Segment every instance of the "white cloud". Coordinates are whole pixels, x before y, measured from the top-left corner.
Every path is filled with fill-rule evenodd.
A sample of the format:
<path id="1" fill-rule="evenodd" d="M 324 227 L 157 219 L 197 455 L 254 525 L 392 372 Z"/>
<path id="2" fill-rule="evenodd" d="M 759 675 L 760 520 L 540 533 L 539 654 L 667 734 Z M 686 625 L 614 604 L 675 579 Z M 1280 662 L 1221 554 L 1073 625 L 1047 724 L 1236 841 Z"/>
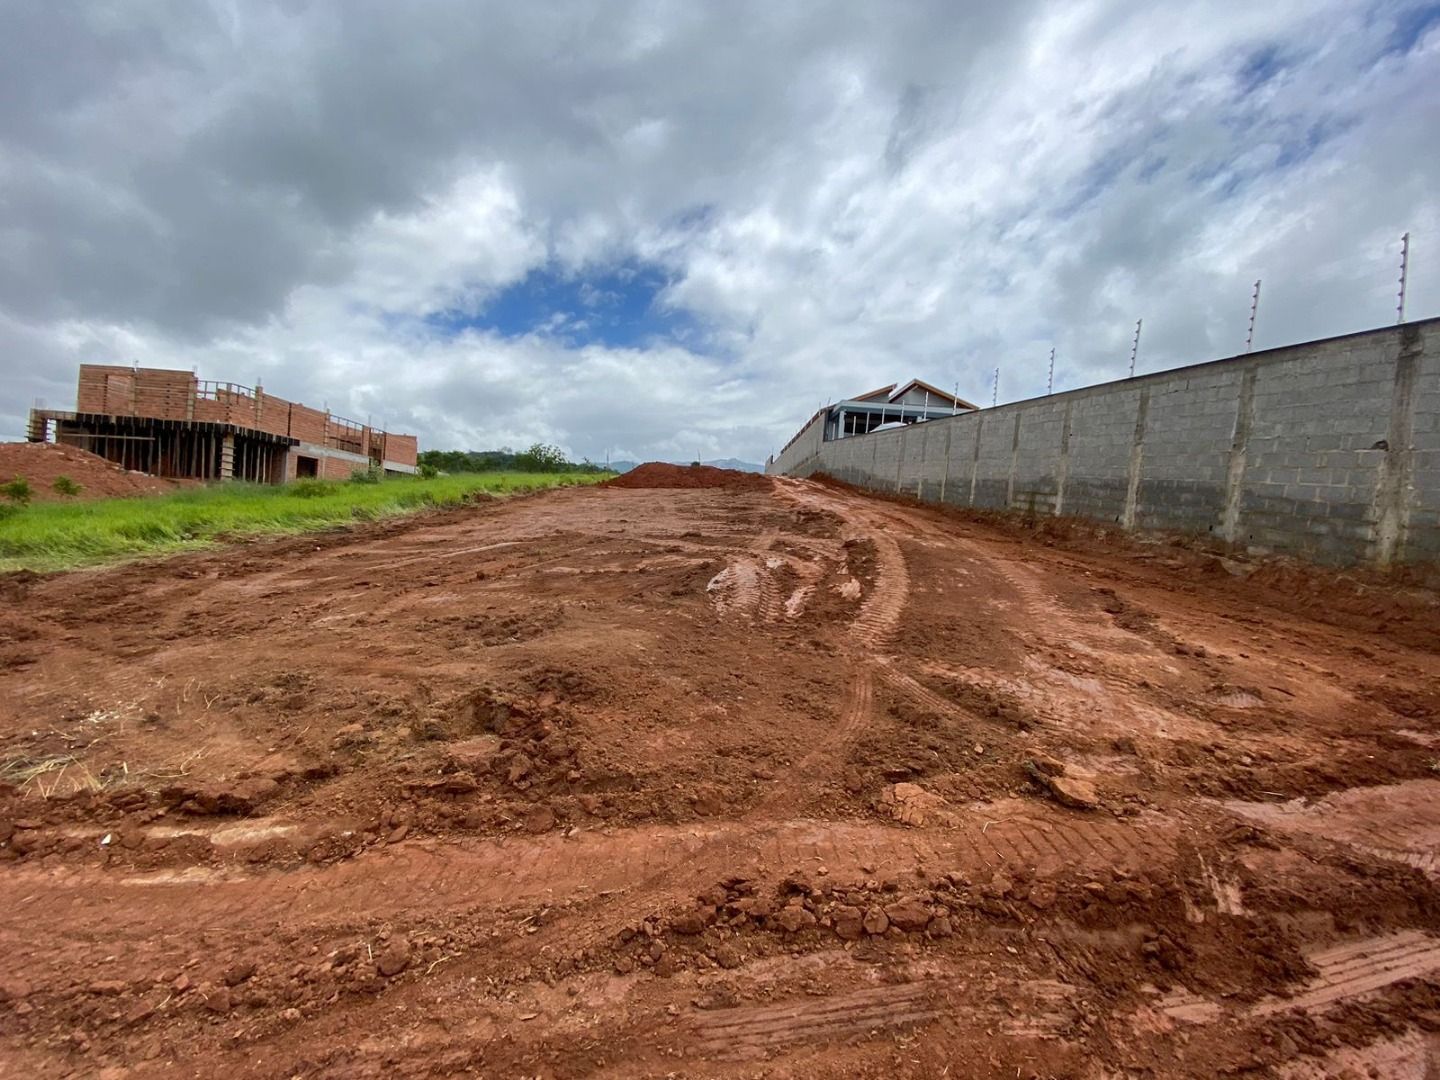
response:
<path id="1" fill-rule="evenodd" d="M 1416 7 L 1403 2 L 1154 5 L 1133 0 L 987 5 L 918 1 L 896 5 L 500 4 L 179 6 L 171 13 L 29 11 L 0 53 L 0 263 L 0 366 L 13 393 L 0 402 L 0 437 L 19 435 L 31 397 L 63 405 L 80 359 L 199 367 L 203 376 L 247 382 L 421 434 L 428 445 L 483 447 L 546 440 L 588 456 L 764 458 L 821 400 L 915 374 L 984 401 L 997 364 L 1003 400 L 1042 392 L 1052 343 L 1062 388 L 1123 375 L 1135 318 L 1145 316 L 1141 370 L 1222 356 L 1242 347 L 1252 281 L 1263 276 L 1259 347 L 1380 325 L 1392 320 L 1399 233 L 1409 228 L 1414 250 L 1410 314 L 1440 315 L 1439 25 L 1397 46 L 1393 30 Z M 501 291 L 549 265 L 578 281 L 576 311 L 557 314 L 553 333 L 439 332 L 426 315 L 480 310 Z M 586 327 L 617 305 L 604 271 L 636 263 L 660 266 L 670 281 L 655 303 L 689 315 L 689 332 L 624 348 L 584 343 Z"/>

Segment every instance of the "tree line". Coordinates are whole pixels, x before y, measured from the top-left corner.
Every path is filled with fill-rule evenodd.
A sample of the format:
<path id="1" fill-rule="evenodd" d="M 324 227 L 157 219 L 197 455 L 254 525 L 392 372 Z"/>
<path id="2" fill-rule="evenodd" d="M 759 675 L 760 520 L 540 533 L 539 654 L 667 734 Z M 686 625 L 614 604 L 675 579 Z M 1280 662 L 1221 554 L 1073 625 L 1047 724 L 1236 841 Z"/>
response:
<path id="1" fill-rule="evenodd" d="M 486 451 L 434 450 L 420 451 L 417 464 L 423 469 L 447 473 L 475 473 L 509 471 L 559 473 L 600 473 L 606 471 L 604 467 L 587 460 L 577 463 L 569 461 L 564 452 L 553 445 L 537 443 L 525 450 L 517 451 L 507 448 Z"/>

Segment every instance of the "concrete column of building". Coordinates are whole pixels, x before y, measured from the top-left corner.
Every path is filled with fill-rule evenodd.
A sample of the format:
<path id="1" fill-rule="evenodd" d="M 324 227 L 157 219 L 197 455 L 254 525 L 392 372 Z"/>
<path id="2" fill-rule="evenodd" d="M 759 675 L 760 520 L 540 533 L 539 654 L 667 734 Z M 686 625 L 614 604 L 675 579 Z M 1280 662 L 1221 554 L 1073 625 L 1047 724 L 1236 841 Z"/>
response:
<path id="1" fill-rule="evenodd" d="M 235 444 L 233 434 L 226 434 L 222 439 L 220 470 L 220 478 L 226 481 L 234 478 L 234 466 Z"/>

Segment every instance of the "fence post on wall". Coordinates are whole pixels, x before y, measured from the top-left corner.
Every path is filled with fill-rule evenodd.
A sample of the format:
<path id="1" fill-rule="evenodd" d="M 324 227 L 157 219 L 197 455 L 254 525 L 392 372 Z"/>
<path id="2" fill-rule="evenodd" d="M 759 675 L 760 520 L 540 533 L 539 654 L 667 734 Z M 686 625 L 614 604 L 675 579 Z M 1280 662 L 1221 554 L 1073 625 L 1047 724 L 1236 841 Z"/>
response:
<path id="1" fill-rule="evenodd" d="M 1139 487 L 1143 465 L 1143 448 L 1151 389 L 1147 386 L 1140 391 L 1134 434 L 1130 453 L 1126 497 L 1121 524 L 1126 529 L 1133 529 L 1136 521 L 1136 511 Z"/>

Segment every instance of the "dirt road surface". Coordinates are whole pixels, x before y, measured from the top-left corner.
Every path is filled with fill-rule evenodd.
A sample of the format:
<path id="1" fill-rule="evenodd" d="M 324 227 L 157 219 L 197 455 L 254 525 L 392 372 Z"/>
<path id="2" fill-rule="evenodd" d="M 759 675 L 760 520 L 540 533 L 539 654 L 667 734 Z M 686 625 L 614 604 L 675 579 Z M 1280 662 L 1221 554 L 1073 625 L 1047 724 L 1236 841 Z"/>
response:
<path id="1" fill-rule="evenodd" d="M 95 572 L 0 581 L 0 1075 L 109 1077 L 1000 1077 L 1435 1076 L 1440 1050 L 1440 620 L 1433 593 L 1355 578 L 1217 558 L 1183 548 L 987 522 L 784 479 L 769 488 L 570 489 L 387 524 Z"/>

